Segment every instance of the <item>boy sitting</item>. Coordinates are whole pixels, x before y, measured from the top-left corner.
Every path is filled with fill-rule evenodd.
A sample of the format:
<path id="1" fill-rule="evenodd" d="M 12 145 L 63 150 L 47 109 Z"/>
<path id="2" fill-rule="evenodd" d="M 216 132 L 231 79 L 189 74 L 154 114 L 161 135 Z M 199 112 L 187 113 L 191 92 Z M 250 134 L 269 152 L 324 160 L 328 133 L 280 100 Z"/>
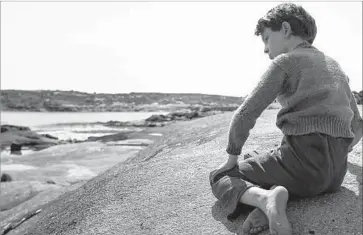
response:
<path id="1" fill-rule="evenodd" d="M 272 62 L 257 86 L 236 111 L 230 124 L 228 145 L 226 150 L 229 155 L 228 160 L 210 174 L 210 182 L 213 194 L 232 211 L 228 218 L 237 217 L 236 212 L 251 206 L 256 208 L 248 217 L 242 226 L 245 233 L 256 234 L 269 227 L 270 234 L 287 235 L 292 234 L 292 228 L 286 214 L 286 207 L 289 196 L 309 197 L 328 192 L 334 192 L 339 189 L 347 171 L 347 154 L 361 138 L 363 122 L 348 83 L 348 77 L 335 60 L 312 46 L 317 30 L 314 19 L 300 6 L 290 3 L 283 3 L 274 8 L 258 21 L 255 35 L 261 35 L 265 46 L 265 50 Z M 256 154 L 238 163 L 238 156 L 258 117 L 276 98 L 282 107 L 277 116 L 276 125 L 284 135 L 281 144 L 276 150 L 263 154 Z"/>

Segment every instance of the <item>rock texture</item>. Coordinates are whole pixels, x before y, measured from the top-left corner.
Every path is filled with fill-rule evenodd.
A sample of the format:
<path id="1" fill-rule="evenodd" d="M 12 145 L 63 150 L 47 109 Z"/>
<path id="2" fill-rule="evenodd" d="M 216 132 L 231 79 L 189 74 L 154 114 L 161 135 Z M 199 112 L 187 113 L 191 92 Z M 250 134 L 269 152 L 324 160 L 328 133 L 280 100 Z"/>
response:
<path id="1" fill-rule="evenodd" d="M 245 218 L 241 216 L 234 222 L 227 221 L 226 212 L 212 194 L 208 180 L 209 172 L 219 166 L 226 158 L 225 150 L 227 138 L 228 127 L 232 114 L 230 113 L 170 125 L 163 138 L 142 151 L 135 157 L 110 169 L 86 183 L 78 189 L 64 194 L 42 208 L 42 211 L 7 234 L 65 234 L 69 235 L 92 234 L 220 234 L 242 234 L 242 224 Z M 340 192 L 332 194 L 289 202 L 288 207 L 288 215 L 294 228 L 294 234 L 338 234 L 343 235 L 362 234 L 362 221 L 361 217 L 362 205 L 362 145 L 361 143 L 349 154 L 349 168 Z M 277 110 L 266 110 L 258 120 L 243 150 L 248 151 L 255 149 L 262 151 L 268 151 L 281 141 L 282 135 L 274 125 Z"/>

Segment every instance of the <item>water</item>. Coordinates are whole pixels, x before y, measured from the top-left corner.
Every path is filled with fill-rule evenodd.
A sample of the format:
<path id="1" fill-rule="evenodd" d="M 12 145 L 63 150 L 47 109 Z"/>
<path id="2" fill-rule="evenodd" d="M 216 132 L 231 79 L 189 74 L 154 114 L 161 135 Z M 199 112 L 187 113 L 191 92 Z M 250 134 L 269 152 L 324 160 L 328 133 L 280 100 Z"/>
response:
<path id="1" fill-rule="evenodd" d="M 6 124 L 30 127 L 33 130 L 40 134 L 49 134 L 64 140 L 69 139 L 85 140 L 90 136 L 99 136 L 117 133 L 121 131 L 136 130 L 136 128 L 128 127 L 126 128 L 108 127 L 98 124 L 94 124 L 95 122 L 122 121 L 121 122 L 143 120 L 154 114 L 164 114 L 167 112 L 79 112 L 75 113 L 61 112 L 1 112 L 1 125 Z"/>
<path id="2" fill-rule="evenodd" d="M 126 121 L 141 120 L 147 118 L 153 114 L 165 114 L 165 112 L 76 112 L 78 113 L 70 112 L 7 112 L 1 111 L 1 124 L 5 124 L 20 125 L 31 127 L 36 127 L 46 125 L 58 124 L 63 123 L 83 123 L 102 122 L 106 122 L 111 120 L 120 121 Z"/>

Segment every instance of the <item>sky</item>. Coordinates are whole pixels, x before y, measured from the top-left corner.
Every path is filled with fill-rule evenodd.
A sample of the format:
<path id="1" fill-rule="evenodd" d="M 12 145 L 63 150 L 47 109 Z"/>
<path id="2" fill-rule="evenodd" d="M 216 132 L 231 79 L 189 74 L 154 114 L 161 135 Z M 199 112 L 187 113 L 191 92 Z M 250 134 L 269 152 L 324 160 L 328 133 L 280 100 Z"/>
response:
<path id="1" fill-rule="evenodd" d="M 1 89 L 44 90 L 73 90 L 94 93 L 162 92 L 167 93 L 198 93 L 234 96 L 244 96 L 251 92 L 271 62 L 267 55 L 263 53 L 264 47 L 261 38 L 254 35 L 254 30 L 258 20 L 270 9 L 282 2 L 1 2 Z M 315 18 L 318 30 L 314 46 L 337 60 L 350 78 L 351 90 L 362 91 L 362 2 L 296 2 L 301 5 Z"/>

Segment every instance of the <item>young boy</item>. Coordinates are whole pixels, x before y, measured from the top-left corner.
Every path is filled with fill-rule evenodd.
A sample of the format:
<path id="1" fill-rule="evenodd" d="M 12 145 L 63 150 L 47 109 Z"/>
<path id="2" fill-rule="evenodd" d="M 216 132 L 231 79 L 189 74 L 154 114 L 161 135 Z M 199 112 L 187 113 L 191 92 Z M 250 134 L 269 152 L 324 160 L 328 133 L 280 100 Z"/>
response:
<path id="1" fill-rule="evenodd" d="M 265 47 L 265 51 L 273 61 L 257 86 L 236 111 L 230 124 L 228 145 L 226 150 L 229 155 L 228 160 L 209 174 L 213 194 L 231 211 L 230 218 L 238 216 L 238 212 L 246 206 L 257 208 L 247 218 L 243 225 L 245 233 L 256 234 L 269 227 L 270 234 L 287 235 L 292 234 L 292 228 L 286 216 L 286 206 L 289 196 L 307 197 L 338 190 L 341 185 L 347 170 L 347 154 L 362 136 L 362 120 L 348 83 L 348 78 L 336 61 L 311 45 L 315 38 L 317 31 L 314 19 L 300 6 L 290 3 L 284 3 L 273 8 L 258 22 L 255 34 L 262 37 Z M 256 154 L 238 163 L 238 156 L 258 117 L 276 98 L 282 107 L 277 116 L 276 126 L 285 134 L 278 149 L 265 154 Z"/>

